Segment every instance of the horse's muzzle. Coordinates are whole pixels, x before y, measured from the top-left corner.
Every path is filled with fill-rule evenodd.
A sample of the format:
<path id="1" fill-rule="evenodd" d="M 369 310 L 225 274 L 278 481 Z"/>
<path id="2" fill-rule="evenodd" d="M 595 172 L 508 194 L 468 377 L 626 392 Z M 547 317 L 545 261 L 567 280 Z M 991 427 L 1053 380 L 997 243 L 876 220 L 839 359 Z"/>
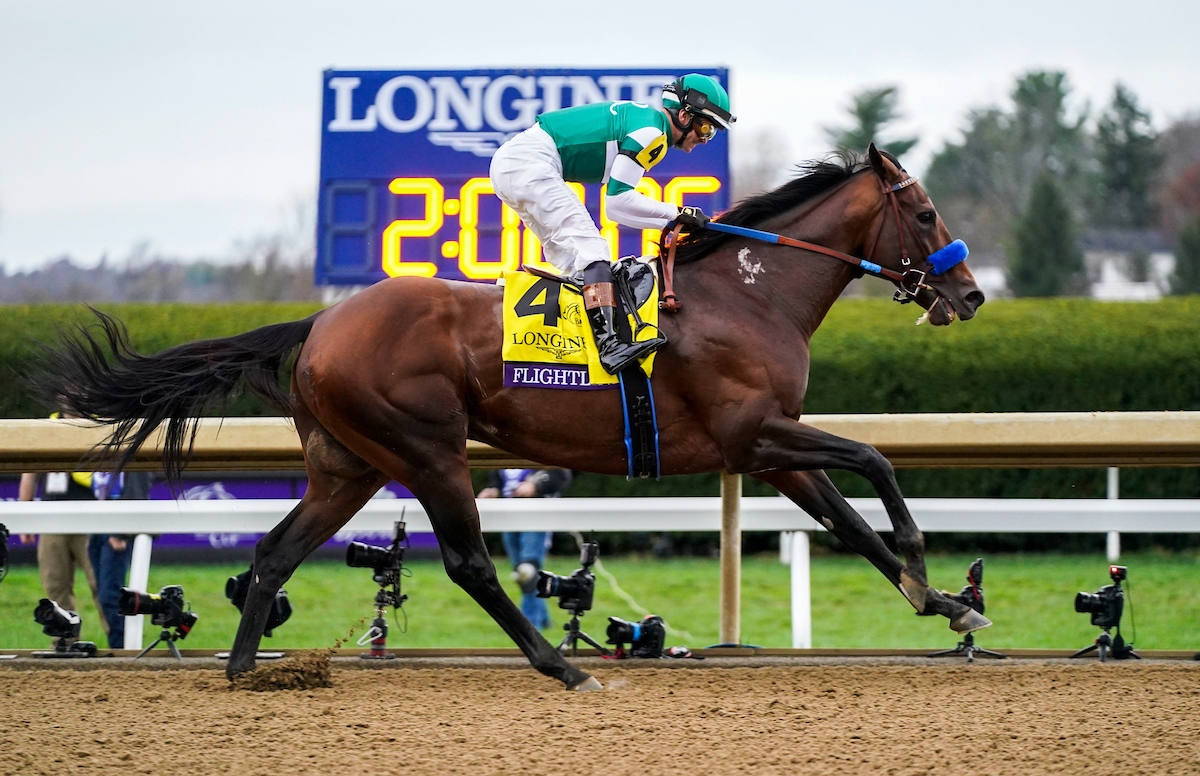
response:
<path id="1" fill-rule="evenodd" d="M 964 312 L 960 312 L 960 318 L 965 320 L 973 317 L 978 308 L 983 305 L 986 300 L 985 294 L 980 290 L 977 289 L 972 291 L 965 296 L 963 301 L 965 306 L 969 311 L 969 315 Z"/>

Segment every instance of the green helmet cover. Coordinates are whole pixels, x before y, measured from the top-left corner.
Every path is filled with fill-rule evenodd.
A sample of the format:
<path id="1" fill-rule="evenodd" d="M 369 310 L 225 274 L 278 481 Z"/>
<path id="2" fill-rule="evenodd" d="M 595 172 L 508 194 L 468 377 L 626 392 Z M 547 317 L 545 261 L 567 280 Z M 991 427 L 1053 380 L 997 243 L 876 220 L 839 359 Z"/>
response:
<path id="1" fill-rule="evenodd" d="M 711 118 L 723 129 L 728 129 L 737 119 L 730 112 L 730 100 L 726 91 L 716 79 L 703 74 L 691 73 L 680 78 L 664 87 L 662 98 L 663 107 L 673 110 L 684 108 L 695 114 L 702 114 Z"/>

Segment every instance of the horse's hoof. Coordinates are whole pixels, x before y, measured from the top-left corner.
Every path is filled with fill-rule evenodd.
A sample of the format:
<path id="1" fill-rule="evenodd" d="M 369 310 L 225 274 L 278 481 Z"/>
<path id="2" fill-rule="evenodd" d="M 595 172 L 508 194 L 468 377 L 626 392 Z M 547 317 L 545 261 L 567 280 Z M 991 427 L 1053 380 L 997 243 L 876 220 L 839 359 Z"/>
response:
<path id="1" fill-rule="evenodd" d="M 968 633 L 988 627 L 993 624 L 989 619 L 972 609 L 969 609 L 957 618 L 952 620 L 949 627 L 954 631 L 961 634 Z"/>
<path id="2" fill-rule="evenodd" d="M 230 664 L 226 668 L 227 679 L 231 682 L 247 674 L 255 669 L 254 663 L 249 664 L 251 665 L 246 666 Z"/>
<path id="3" fill-rule="evenodd" d="M 905 571 L 901 571 L 899 588 L 902 593 L 918 613 L 924 613 L 927 601 L 928 586 L 912 577 Z"/>
<path id="4" fill-rule="evenodd" d="M 586 679 L 573 686 L 567 688 L 569 691 L 582 692 L 599 691 L 603 689 L 602 685 L 598 680 L 588 675 Z"/>

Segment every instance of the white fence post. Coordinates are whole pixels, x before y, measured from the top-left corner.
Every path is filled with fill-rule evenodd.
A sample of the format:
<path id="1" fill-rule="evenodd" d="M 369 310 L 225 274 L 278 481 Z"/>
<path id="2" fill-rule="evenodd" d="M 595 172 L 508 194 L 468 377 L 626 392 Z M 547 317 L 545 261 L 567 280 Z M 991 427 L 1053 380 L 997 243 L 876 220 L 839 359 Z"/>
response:
<path id="1" fill-rule="evenodd" d="M 1106 552 L 1108 561 L 1113 564 L 1120 559 L 1120 531 L 1108 531 L 1106 539 Z M 1119 467 L 1107 467 L 1107 498 L 1113 500 L 1119 499 Z"/>
<path id="2" fill-rule="evenodd" d="M 141 592 L 147 592 L 148 577 L 150 565 L 152 545 L 152 538 L 146 534 L 139 534 L 134 538 L 128 587 Z M 143 638 L 143 615 L 125 616 L 124 648 L 141 650 Z"/>
<path id="3" fill-rule="evenodd" d="M 791 532 L 790 543 L 792 634 L 792 647 L 807 649 L 812 648 L 811 594 L 809 536 L 807 531 L 798 530 Z"/>

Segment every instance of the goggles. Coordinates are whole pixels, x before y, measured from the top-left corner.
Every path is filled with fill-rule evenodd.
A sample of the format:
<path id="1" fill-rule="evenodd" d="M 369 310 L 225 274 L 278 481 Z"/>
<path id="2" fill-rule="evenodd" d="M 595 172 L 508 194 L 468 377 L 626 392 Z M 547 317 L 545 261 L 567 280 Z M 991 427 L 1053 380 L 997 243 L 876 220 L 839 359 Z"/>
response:
<path id="1" fill-rule="evenodd" d="M 691 126 L 701 140 L 706 143 L 714 138 L 718 131 L 718 125 L 710 118 L 702 114 L 693 114 L 693 118 Z"/>

